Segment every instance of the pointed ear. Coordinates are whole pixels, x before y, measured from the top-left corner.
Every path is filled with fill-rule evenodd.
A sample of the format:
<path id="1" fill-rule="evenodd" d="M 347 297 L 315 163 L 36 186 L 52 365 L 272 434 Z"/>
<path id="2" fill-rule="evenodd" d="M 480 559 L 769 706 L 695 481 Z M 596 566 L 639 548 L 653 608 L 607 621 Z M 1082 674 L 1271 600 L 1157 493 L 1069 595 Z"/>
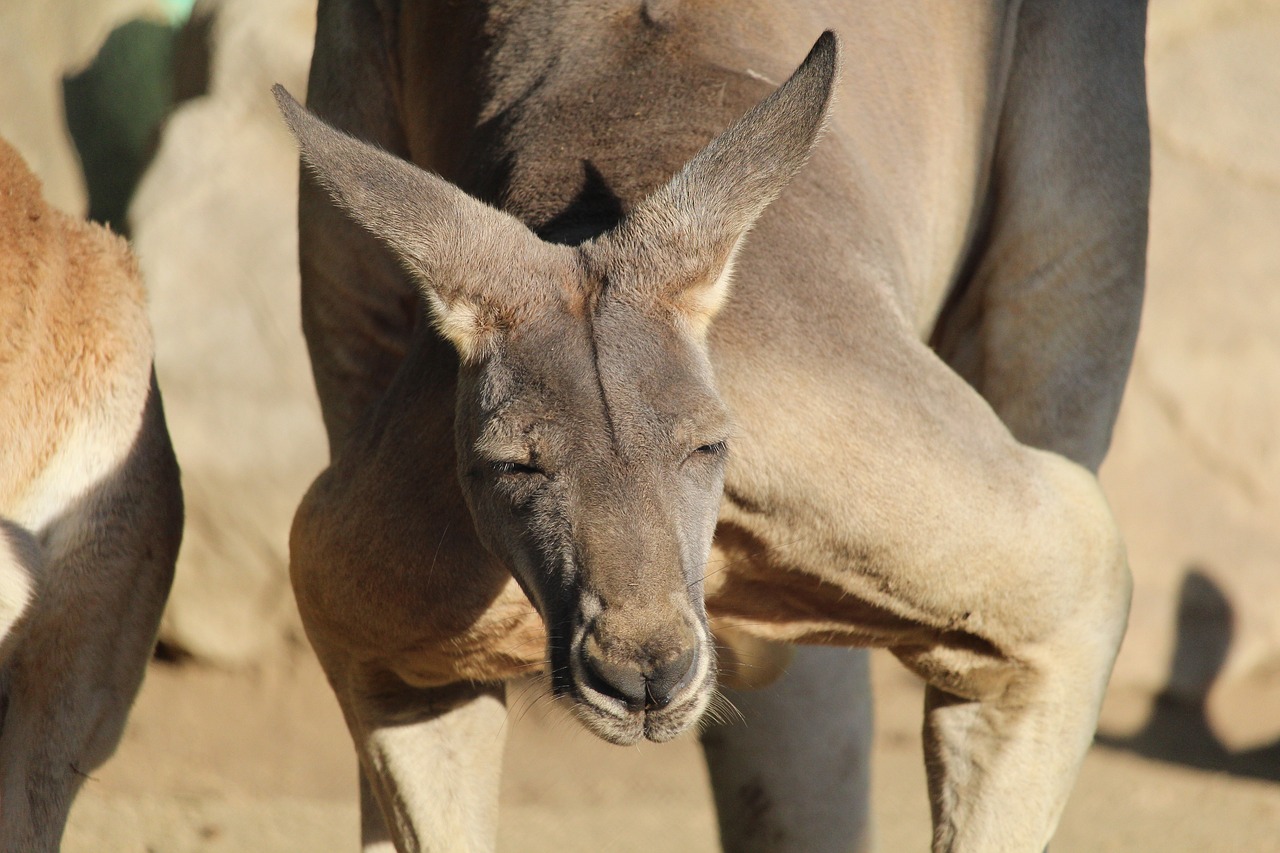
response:
<path id="1" fill-rule="evenodd" d="M 826 121 L 839 68 L 839 44 L 834 33 L 827 31 L 819 38 L 809 54 L 790 79 L 711 142 L 666 185 L 636 207 L 616 229 L 600 238 L 594 248 L 615 281 L 621 281 L 670 307 L 701 337 L 727 296 L 735 253 L 752 225 L 804 165 Z"/>
<path id="2" fill-rule="evenodd" d="M 542 294 L 518 290 L 534 288 L 540 276 L 517 274 L 546 259 L 553 250 L 514 218 L 472 198 L 458 188 L 404 160 L 336 130 L 303 108 L 279 83 L 272 90 L 283 115 L 300 146 L 302 160 L 337 205 L 394 252 L 428 299 L 437 329 L 454 344 L 464 360 L 475 360 L 487 352 L 496 332 L 514 322 L 514 314 L 540 299 Z"/>

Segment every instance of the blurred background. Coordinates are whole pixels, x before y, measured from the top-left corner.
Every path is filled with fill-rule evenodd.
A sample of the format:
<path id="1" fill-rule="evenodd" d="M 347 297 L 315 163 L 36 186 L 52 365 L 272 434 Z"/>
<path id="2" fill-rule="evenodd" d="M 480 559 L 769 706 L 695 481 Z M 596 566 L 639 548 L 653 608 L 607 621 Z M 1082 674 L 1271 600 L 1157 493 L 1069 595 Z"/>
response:
<path id="1" fill-rule="evenodd" d="M 314 0 L 5 0 L 0 5 L 0 131 L 28 159 L 55 205 L 104 222 L 131 239 L 149 289 L 158 370 L 187 498 L 187 531 L 157 655 L 116 758 L 88 782 L 73 813 L 65 848 L 72 851 L 323 851 L 356 849 L 355 765 L 339 713 L 301 633 L 287 578 L 287 530 L 298 499 L 325 462 L 326 447 L 299 326 L 295 229 L 297 154 L 267 92 L 276 81 L 303 97 L 314 26 Z M 1152 0 L 1148 41 L 1154 179 L 1147 301 L 1138 352 L 1103 483 L 1128 540 L 1136 588 L 1130 627 L 1106 703 L 1098 743 L 1089 758 L 1053 850 L 1280 851 L 1280 60 L 1280 3 L 1275 0 Z M 532 688 L 514 702 L 501 838 L 503 850 L 649 850 L 658 829 L 695 852 L 715 849 L 710 800 L 694 741 L 626 750 L 606 747 L 534 701 Z M 927 848 L 928 814 L 919 749 L 920 686 L 887 657 L 875 658 L 879 714 L 874 800 L 883 850 Z"/>

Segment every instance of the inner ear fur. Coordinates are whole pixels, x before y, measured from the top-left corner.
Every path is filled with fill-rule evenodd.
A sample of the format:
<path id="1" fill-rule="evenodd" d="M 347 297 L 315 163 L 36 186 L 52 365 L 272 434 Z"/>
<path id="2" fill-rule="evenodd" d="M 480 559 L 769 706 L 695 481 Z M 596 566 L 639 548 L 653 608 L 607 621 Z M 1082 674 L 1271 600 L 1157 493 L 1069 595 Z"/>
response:
<path id="1" fill-rule="evenodd" d="M 735 256 L 752 225 L 807 161 L 827 119 L 839 69 L 839 42 L 830 30 L 818 39 L 805 60 L 786 82 L 708 144 L 673 179 L 635 208 L 619 226 L 588 247 L 615 285 L 660 306 L 668 306 L 700 337 L 729 295 Z"/>

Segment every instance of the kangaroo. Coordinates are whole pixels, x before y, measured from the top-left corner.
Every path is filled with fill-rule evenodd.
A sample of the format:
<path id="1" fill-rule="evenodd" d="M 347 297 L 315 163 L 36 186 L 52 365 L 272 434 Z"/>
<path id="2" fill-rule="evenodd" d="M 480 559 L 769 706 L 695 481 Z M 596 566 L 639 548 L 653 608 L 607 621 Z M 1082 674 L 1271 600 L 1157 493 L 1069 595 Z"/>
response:
<path id="1" fill-rule="evenodd" d="M 73 798 L 86 777 L 113 753 L 150 657 L 172 577 L 182 531 L 183 509 L 178 473 L 152 368 L 152 342 L 141 279 L 125 240 L 54 210 L 43 200 L 39 183 L 7 141 L 0 142 L 0 447 L 0 851 L 57 851 Z"/>
<path id="2" fill-rule="evenodd" d="M 307 111 L 276 89 L 304 162 L 299 212 L 303 319 L 333 458 L 299 506 L 291 537 L 291 575 L 305 627 L 343 710 L 360 758 L 364 849 L 492 850 L 495 836 L 504 680 L 540 668 L 586 728 L 616 744 L 672 739 L 698 722 L 716 688 L 716 628 L 760 642 L 887 648 L 926 681 L 925 742 L 936 851 L 1041 851 L 1050 840 L 1088 744 L 1127 618 L 1130 582 L 1123 544 L 1093 474 L 1106 452 L 1136 337 L 1143 283 L 1149 170 L 1143 68 L 1144 4 L 1034 0 L 977 4 L 616 2 L 405 4 L 334 0 L 321 4 Z M 739 695 L 749 726 L 712 728 L 704 735 L 726 850 L 866 849 L 865 768 L 865 657 L 839 662 L 802 648 L 776 687 Z M 785 71 L 825 27 L 827 31 L 792 76 Z M 771 804 L 752 813 L 748 789 Z"/>

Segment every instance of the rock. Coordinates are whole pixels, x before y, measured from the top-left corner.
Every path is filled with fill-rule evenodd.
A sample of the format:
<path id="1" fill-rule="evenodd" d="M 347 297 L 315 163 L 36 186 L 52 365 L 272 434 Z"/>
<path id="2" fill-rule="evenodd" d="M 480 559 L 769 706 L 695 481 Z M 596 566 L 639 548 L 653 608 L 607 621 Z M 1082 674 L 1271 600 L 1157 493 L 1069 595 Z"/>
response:
<path id="1" fill-rule="evenodd" d="M 1103 468 L 1103 482 L 1127 538 L 1137 587 L 1129 632 L 1112 681 L 1112 692 L 1157 695 L 1203 707 L 1212 730 L 1227 748 L 1240 749 L 1280 739 L 1280 423 L 1280 156 L 1280 68 L 1273 57 L 1280 40 L 1280 6 L 1262 2 L 1213 3 L 1175 0 L 1153 4 L 1148 66 L 1154 144 L 1152 218 L 1147 301 L 1135 365 L 1110 456 Z M 1107 713 L 1103 721 L 1111 730 L 1131 730 L 1142 721 Z"/>
<path id="2" fill-rule="evenodd" d="M 207 95 L 187 101 L 172 114 L 128 214 L 136 250 L 150 291 L 158 371 L 187 501 L 187 528 L 170 602 L 161 630 L 162 640 L 187 653 L 228 666 L 246 663 L 299 635 L 287 570 L 287 535 L 294 508 L 326 460 L 326 445 L 300 327 L 296 232 L 297 156 L 293 141 L 278 116 L 269 88 L 280 81 L 302 97 L 314 33 L 314 0 L 262 3 L 251 0 L 213 0 L 196 4 L 192 26 L 207 28 L 211 61 Z"/>

